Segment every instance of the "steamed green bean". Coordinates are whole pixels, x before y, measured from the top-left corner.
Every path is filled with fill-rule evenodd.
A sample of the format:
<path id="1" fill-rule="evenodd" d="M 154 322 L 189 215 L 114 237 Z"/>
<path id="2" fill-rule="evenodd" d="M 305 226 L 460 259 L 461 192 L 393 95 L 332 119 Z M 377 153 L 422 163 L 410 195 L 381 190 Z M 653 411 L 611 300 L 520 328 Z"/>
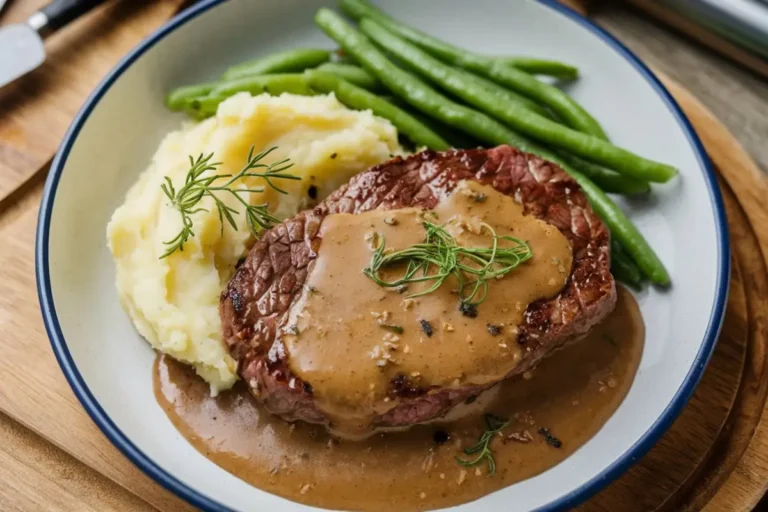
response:
<path id="1" fill-rule="evenodd" d="M 389 30 L 410 41 L 444 62 L 481 74 L 505 86 L 533 99 L 550 108 L 570 127 L 603 139 L 608 139 L 599 123 L 579 104 L 558 88 L 540 81 L 526 72 L 512 66 L 503 60 L 476 54 L 447 43 L 418 30 L 399 22 L 372 5 L 366 0 L 341 0 L 340 5 L 343 11 L 357 21 L 366 18 L 374 20 Z"/>
<path id="2" fill-rule="evenodd" d="M 325 63 L 315 69 L 335 75 L 352 84 L 369 91 L 378 91 L 382 89 L 381 83 L 373 76 L 362 68 L 356 65 L 339 63 Z"/>
<path id="3" fill-rule="evenodd" d="M 188 102 L 188 109 L 198 117 L 211 115 L 215 114 L 218 105 L 228 98 L 240 92 L 248 92 L 254 95 L 265 93 L 276 95 L 288 93 L 307 96 L 315 94 L 307 83 L 306 79 L 303 74 L 296 73 L 294 74 L 285 74 L 265 75 L 243 78 L 222 83 L 210 91 L 207 95 L 196 98 Z"/>
<path id="4" fill-rule="evenodd" d="M 609 143 L 602 139 L 573 130 L 530 110 L 522 108 L 519 104 L 491 94 L 483 87 L 422 50 L 374 21 L 366 18 L 361 21 L 360 30 L 381 47 L 424 77 L 482 111 L 502 121 L 514 129 L 547 144 L 558 147 L 637 179 L 664 183 L 675 176 L 677 172 L 673 167 L 646 159 Z"/>
<path id="5" fill-rule="evenodd" d="M 230 67 L 222 76 L 222 80 L 229 80 L 264 74 L 296 72 L 316 67 L 330 60 L 332 52 L 327 50 L 299 48 L 280 52 L 263 57 Z"/>
<path id="6" fill-rule="evenodd" d="M 305 73 L 309 86 L 314 90 L 324 93 L 333 92 L 339 101 L 348 107 L 358 110 L 370 110 L 376 115 L 388 120 L 397 128 L 398 132 L 406 136 L 417 145 L 440 151 L 449 149 L 450 145 L 429 127 L 405 111 L 370 92 L 354 85 L 333 74 L 318 70 L 310 70 Z"/>
<path id="7" fill-rule="evenodd" d="M 173 111 L 181 111 L 188 107 L 189 102 L 194 99 L 209 94 L 220 83 L 216 82 L 211 82 L 179 87 L 173 90 L 166 96 L 166 107 Z"/>
<path id="8" fill-rule="evenodd" d="M 541 75 L 550 76 L 562 80 L 574 80 L 578 78 L 579 74 L 578 68 L 571 65 L 556 61 L 542 59 L 522 57 L 495 57 L 494 60 L 507 64 L 533 75 Z"/>
<path id="9" fill-rule="evenodd" d="M 650 186 L 648 182 L 620 174 L 612 171 L 606 168 L 592 163 L 575 156 L 560 152 L 560 156 L 573 167 L 586 176 L 607 193 L 613 193 L 625 195 L 638 195 L 650 192 Z"/>

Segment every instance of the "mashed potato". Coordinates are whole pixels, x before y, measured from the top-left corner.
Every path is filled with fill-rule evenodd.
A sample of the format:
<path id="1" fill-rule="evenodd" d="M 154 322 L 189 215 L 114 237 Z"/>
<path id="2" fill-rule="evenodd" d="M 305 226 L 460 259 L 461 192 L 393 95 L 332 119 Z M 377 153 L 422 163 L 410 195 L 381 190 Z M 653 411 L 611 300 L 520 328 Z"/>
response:
<path id="1" fill-rule="evenodd" d="M 122 302 L 141 335 L 155 348 L 195 367 L 197 373 L 209 383 L 212 393 L 231 387 L 237 378 L 236 365 L 221 343 L 218 308 L 219 296 L 238 262 L 253 242 L 240 204 L 229 194 L 218 194 L 222 201 L 241 212 L 235 217 L 238 231 L 225 224 L 222 236 L 218 212 L 209 197 L 200 202 L 209 211 L 192 214 L 194 236 L 185 244 L 183 252 L 177 251 L 165 259 L 159 259 L 166 249 L 164 242 L 173 239 L 182 227 L 179 212 L 172 207 L 160 187 L 167 175 L 177 189 L 182 186 L 189 168 L 189 156 L 214 153 L 213 161 L 222 163 L 215 172 L 232 175 L 241 169 L 252 145 L 258 152 L 276 146 L 265 164 L 289 157 L 294 166 L 289 172 L 301 177 L 301 181 L 280 180 L 278 184 L 290 194 L 282 195 L 269 188 L 262 193 L 242 193 L 253 204 L 269 203 L 271 212 L 279 218 L 290 216 L 316 198 L 322 198 L 360 171 L 401 152 L 395 128 L 387 121 L 366 112 L 349 111 L 332 96 L 305 97 L 286 94 L 278 97 L 263 95 L 254 98 L 244 92 L 222 103 L 215 117 L 171 133 L 162 142 L 149 167 L 130 190 L 123 205 L 115 211 L 107 229 L 108 244 L 117 266 L 117 289 Z M 264 186 L 262 178 L 250 178 L 241 188 Z"/>

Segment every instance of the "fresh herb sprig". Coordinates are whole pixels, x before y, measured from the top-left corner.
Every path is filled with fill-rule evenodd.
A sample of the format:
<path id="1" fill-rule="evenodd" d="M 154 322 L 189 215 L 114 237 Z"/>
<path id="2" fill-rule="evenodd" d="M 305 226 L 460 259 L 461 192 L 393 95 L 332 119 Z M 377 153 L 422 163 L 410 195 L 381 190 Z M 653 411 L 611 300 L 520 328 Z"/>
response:
<path id="1" fill-rule="evenodd" d="M 185 243 L 194 235 L 192 215 L 198 212 L 209 210 L 198 205 L 204 197 L 211 197 L 218 211 L 222 234 L 225 219 L 235 231 L 239 230 L 233 216 L 239 214 L 238 210 L 226 204 L 217 196 L 217 192 L 230 194 L 245 207 L 246 223 L 255 237 L 262 229 L 266 229 L 280 221 L 269 213 L 268 204 L 252 205 L 242 197 L 242 193 L 262 193 L 266 187 L 242 188 L 233 188 L 234 183 L 244 178 L 258 177 L 263 178 L 270 187 L 283 194 L 287 193 L 272 181 L 280 179 L 298 180 L 302 178 L 283 172 L 294 166 L 286 159 L 269 164 L 260 163 L 264 158 L 277 148 L 273 147 L 265 151 L 255 154 L 253 145 L 249 152 L 246 163 L 237 174 L 205 174 L 211 171 L 215 171 L 222 162 L 212 162 L 213 154 L 201 155 L 196 159 L 189 157 L 190 167 L 183 186 L 176 190 L 170 178 L 166 176 L 161 188 L 181 217 L 182 221 L 182 228 L 174 238 L 163 243 L 168 247 L 159 259 L 166 258 L 177 250 L 183 251 Z M 215 184 L 220 180 L 226 180 L 223 184 Z M 265 169 L 255 173 L 255 169 Z"/>
<path id="2" fill-rule="evenodd" d="M 471 467 L 481 463 L 483 460 L 487 460 L 488 470 L 489 475 L 495 474 L 496 468 L 495 461 L 490 446 L 492 438 L 509 424 L 508 420 L 499 417 L 492 414 L 485 414 L 485 420 L 487 429 L 479 439 L 478 443 L 464 450 L 464 454 L 469 455 L 478 454 L 476 458 L 469 460 L 456 456 L 455 459 L 461 465 L 467 467 Z"/>
<path id="3" fill-rule="evenodd" d="M 490 233 L 492 241 L 491 247 L 468 247 L 460 246 L 455 238 L 441 226 L 425 221 L 423 224 L 426 231 L 425 241 L 402 250 L 396 251 L 386 250 L 384 236 L 378 235 L 380 242 L 374 250 L 369 265 L 363 270 L 366 275 L 382 287 L 398 287 L 419 282 L 432 282 L 431 286 L 425 290 L 409 295 L 409 299 L 434 292 L 452 275 L 458 280 L 457 292 L 461 303 L 476 306 L 483 302 L 486 298 L 489 280 L 502 277 L 532 257 L 532 250 L 526 242 L 511 236 L 497 236 L 495 230 L 485 222 L 481 227 Z M 382 270 L 402 263 L 407 263 L 404 276 L 393 280 L 387 280 L 382 277 Z M 500 242 L 510 242 L 511 246 L 500 246 Z"/>

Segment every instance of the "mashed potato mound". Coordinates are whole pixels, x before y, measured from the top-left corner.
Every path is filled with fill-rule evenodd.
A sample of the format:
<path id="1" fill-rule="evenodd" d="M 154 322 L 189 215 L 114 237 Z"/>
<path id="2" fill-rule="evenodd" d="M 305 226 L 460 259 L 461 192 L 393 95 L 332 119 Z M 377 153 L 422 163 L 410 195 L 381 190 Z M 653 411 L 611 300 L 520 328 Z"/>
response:
<path id="1" fill-rule="evenodd" d="M 194 236 L 185 244 L 183 252 L 177 251 L 165 259 L 159 259 L 166 249 L 164 242 L 173 239 L 182 228 L 181 217 L 160 188 L 166 175 L 177 189 L 182 186 L 190 166 L 189 156 L 214 153 L 213 161 L 222 163 L 215 172 L 232 175 L 241 169 L 252 145 L 257 152 L 277 146 L 264 163 L 289 158 L 294 165 L 288 172 L 301 177 L 301 181 L 279 180 L 278 185 L 290 193 L 282 195 L 269 188 L 262 193 L 242 193 L 253 204 L 269 203 L 271 212 L 282 220 L 330 193 L 356 173 L 401 152 L 395 127 L 370 113 L 348 110 L 331 95 L 307 97 L 284 94 L 278 97 L 241 93 L 222 103 L 216 116 L 169 134 L 162 142 L 149 167 L 129 191 L 124 203 L 115 211 L 107 229 L 108 244 L 117 266 L 117 288 L 122 303 L 140 333 L 156 349 L 194 366 L 198 374 L 209 383 L 213 394 L 232 386 L 237 378 L 235 361 L 229 356 L 221 340 L 218 307 L 220 293 L 253 241 L 240 204 L 229 194 L 218 194 L 219 198 L 240 212 L 235 218 L 238 225 L 237 232 L 226 224 L 222 235 L 218 212 L 209 197 L 200 202 L 209 211 L 192 214 Z M 239 184 L 242 189 L 266 185 L 261 178 L 250 178 Z"/>

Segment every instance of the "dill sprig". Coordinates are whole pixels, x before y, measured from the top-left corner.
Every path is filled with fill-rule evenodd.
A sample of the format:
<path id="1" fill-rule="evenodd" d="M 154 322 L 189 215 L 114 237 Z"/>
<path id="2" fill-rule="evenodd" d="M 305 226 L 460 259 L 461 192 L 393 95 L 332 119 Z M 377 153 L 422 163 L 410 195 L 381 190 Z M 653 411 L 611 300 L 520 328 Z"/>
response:
<path id="1" fill-rule="evenodd" d="M 374 250 L 369 265 L 364 270 L 364 274 L 383 287 L 397 287 L 420 282 L 432 282 L 431 286 L 425 290 L 409 295 L 408 299 L 428 294 L 435 291 L 452 275 L 458 280 L 457 292 L 461 303 L 476 306 L 483 302 L 486 298 L 489 280 L 502 277 L 532 257 L 531 247 L 525 242 L 512 236 L 497 236 L 495 230 L 485 222 L 481 227 L 490 233 L 492 241 L 491 247 L 468 247 L 460 246 L 455 238 L 441 226 L 425 221 L 423 224 L 426 231 L 425 241 L 402 250 L 394 251 L 385 247 L 385 238 L 381 235 L 376 234 L 380 241 Z M 381 275 L 382 270 L 402 263 L 407 263 L 404 276 L 393 280 L 385 280 Z M 512 246 L 500 246 L 500 242 L 509 242 Z"/>
<path id="2" fill-rule="evenodd" d="M 299 176 L 283 173 L 293 165 L 286 159 L 268 165 L 259 162 L 277 148 L 273 147 L 255 155 L 253 145 L 249 152 L 246 163 L 237 174 L 205 174 L 211 171 L 215 171 L 222 162 L 212 162 L 213 154 L 201 155 L 196 159 L 189 157 L 190 167 L 183 186 L 177 190 L 167 175 L 161 188 L 181 217 L 183 227 L 173 239 L 164 242 L 167 248 L 160 258 L 165 258 L 177 250 L 183 251 L 184 245 L 194 234 L 192 215 L 208 209 L 198 206 L 203 197 L 211 197 L 218 211 L 222 234 L 224 227 L 224 218 L 234 230 L 238 230 L 234 215 L 240 215 L 238 210 L 226 204 L 217 196 L 216 192 L 231 194 L 245 209 L 246 221 L 251 232 L 256 236 L 262 229 L 266 229 L 280 221 L 269 213 L 268 204 L 252 205 L 242 197 L 242 193 L 262 193 L 266 187 L 242 188 L 232 188 L 239 179 L 255 177 L 263 178 L 270 187 L 283 194 L 287 193 L 276 185 L 273 180 L 281 179 L 300 180 Z M 227 180 L 222 184 L 215 184 L 220 180 Z M 255 173 L 255 169 L 265 169 Z"/>
<path id="3" fill-rule="evenodd" d="M 455 459 L 461 466 L 470 467 L 479 464 L 484 460 L 487 460 L 489 476 L 495 474 L 496 468 L 495 461 L 490 446 L 492 438 L 509 424 L 508 420 L 499 417 L 492 414 L 486 414 L 485 418 L 487 429 L 481 436 L 478 443 L 464 450 L 464 454 L 469 455 L 478 454 L 476 458 L 469 460 L 456 456 Z"/>

